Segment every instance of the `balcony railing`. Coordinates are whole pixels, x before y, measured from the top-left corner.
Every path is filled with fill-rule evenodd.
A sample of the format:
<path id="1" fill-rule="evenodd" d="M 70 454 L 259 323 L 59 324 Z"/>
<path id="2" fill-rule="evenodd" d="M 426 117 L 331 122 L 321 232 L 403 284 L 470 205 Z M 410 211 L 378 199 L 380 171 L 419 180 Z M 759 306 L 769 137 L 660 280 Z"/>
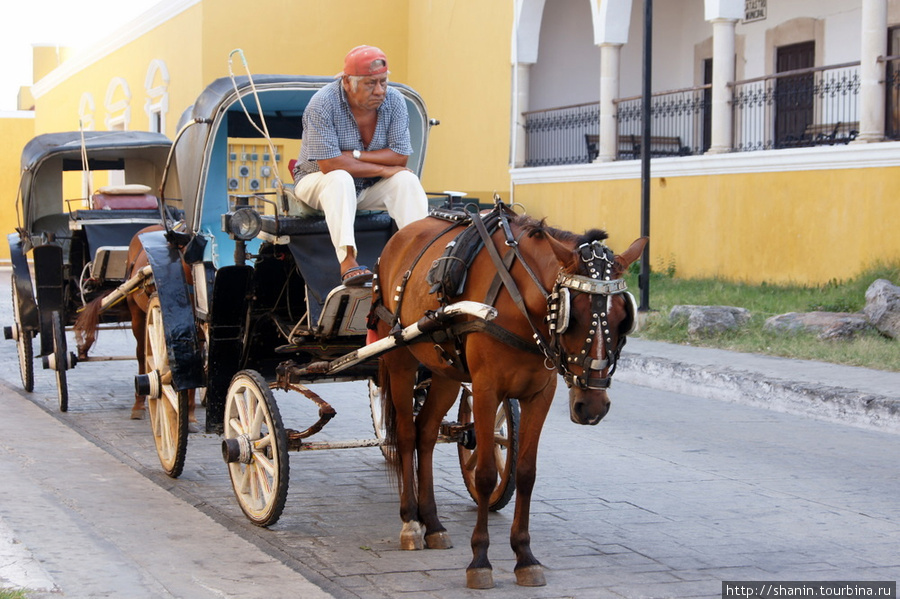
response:
<path id="1" fill-rule="evenodd" d="M 796 70 L 733 83 L 734 152 L 848 143 L 858 135 L 859 62 Z"/>
<path id="2" fill-rule="evenodd" d="M 527 135 L 527 157 L 525 165 L 529 167 L 586 163 L 591 161 L 597 155 L 589 156 L 589 140 L 596 139 L 599 129 L 599 103 L 595 102 L 552 109 L 524 112 L 526 121 L 525 128 Z"/>
<path id="3" fill-rule="evenodd" d="M 709 133 L 711 97 L 710 84 L 692 88 L 662 92 L 652 94 L 650 114 L 651 124 L 650 157 L 681 156 L 703 153 L 709 146 Z M 617 160 L 637 159 L 641 157 L 642 125 L 642 112 L 643 100 L 641 96 L 617 99 Z"/>

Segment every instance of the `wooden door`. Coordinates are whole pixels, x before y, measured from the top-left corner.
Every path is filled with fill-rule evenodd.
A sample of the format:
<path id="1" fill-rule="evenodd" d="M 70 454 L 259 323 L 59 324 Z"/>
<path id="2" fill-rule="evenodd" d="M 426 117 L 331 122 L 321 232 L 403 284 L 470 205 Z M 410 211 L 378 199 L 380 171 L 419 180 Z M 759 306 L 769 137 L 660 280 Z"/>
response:
<path id="1" fill-rule="evenodd" d="M 805 145 L 804 134 L 806 127 L 814 123 L 814 73 L 778 78 L 775 82 L 775 147 L 787 147 Z M 811 41 L 781 47 L 777 49 L 776 62 L 776 72 L 781 73 L 814 67 L 815 56 L 815 42 Z"/>

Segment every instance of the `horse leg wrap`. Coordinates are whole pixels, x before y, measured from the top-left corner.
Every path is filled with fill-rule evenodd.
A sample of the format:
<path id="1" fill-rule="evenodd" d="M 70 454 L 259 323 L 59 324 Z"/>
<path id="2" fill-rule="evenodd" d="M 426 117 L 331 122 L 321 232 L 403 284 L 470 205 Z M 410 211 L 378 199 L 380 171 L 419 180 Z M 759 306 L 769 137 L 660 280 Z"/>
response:
<path id="1" fill-rule="evenodd" d="M 476 589 L 489 589 L 495 587 L 491 568 L 473 568 L 466 570 L 467 588 Z"/>
<path id="2" fill-rule="evenodd" d="M 453 547 L 448 531 L 439 531 L 426 535 L 424 539 L 425 545 L 428 549 L 449 549 Z"/>
<path id="3" fill-rule="evenodd" d="M 542 586 L 546 585 L 543 568 L 540 564 L 535 564 L 515 570 L 516 577 L 518 585 L 531 587 Z"/>
<path id="4" fill-rule="evenodd" d="M 400 539 L 400 545 L 402 550 L 420 550 L 424 548 L 424 531 L 420 523 L 416 521 L 404 522 L 401 532 Z"/>

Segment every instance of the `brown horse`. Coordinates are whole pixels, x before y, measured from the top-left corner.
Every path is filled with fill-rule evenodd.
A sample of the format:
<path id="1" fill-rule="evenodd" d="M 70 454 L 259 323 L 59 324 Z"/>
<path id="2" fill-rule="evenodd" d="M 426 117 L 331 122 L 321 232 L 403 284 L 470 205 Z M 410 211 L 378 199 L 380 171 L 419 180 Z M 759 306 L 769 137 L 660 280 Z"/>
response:
<path id="1" fill-rule="evenodd" d="M 131 319 L 131 329 L 136 341 L 136 354 L 139 374 L 146 374 L 146 329 L 148 306 L 156 289 L 151 278 L 126 296 L 126 300 Z M 100 317 L 101 305 L 107 294 L 91 301 L 80 313 L 73 328 L 77 343 L 78 357 L 85 357 L 97 338 Z M 125 278 L 129 279 L 150 263 L 139 237 L 142 233 L 163 230 L 162 225 L 152 225 L 142 229 L 136 233 L 130 242 L 128 251 Z M 144 419 L 146 415 L 146 396 L 137 394 L 131 412 L 131 419 Z M 189 432 L 199 432 L 200 428 L 195 417 L 194 391 L 190 389 L 188 406 Z M 192 285 L 192 274 L 189 266 L 183 262 L 185 279 L 188 286 Z"/>
<path id="2" fill-rule="evenodd" d="M 448 300 L 489 301 L 499 312 L 491 324 L 501 329 L 476 329 L 448 341 L 414 344 L 383 355 L 380 369 L 387 444 L 400 486 L 401 548 L 451 548 L 451 541 L 437 514 L 433 486 L 432 456 L 441 421 L 459 394 L 461 382 L 472 382 L 476 447 L 477 522 L 471 539 L 473 558 L 467 569 L 467 587 L 488 589 L 494 585 L 488 554 L 488 502 L 497 480 L 493 438 L 495 415 L 504 398 L 518 398 L 521 408 L 515 511 L 510 540 L 517 559 L 515 570 L 518 584 L 525 586 L 545 585 L 543 569 L 530 548 L 529 517 L 531 496 L 535 480 L 539 436 L 554 395 L 559 370 L 570 387 L 570 417 L 578 424 L 597 424 L 611 405 L 606 391 L 620 350 L 637 314 L 621 277 L 629 265 L 640 256 L 648 238 L 637 239 L 622 255 L 615 255 L 601 243 L 608 235 L 598 229 L 580 236 L 550 228 L 542 222 L 502 209 L 504 223 L 469 266 L 464 292 Z M 380 316 L 376 331 L 381 338 L 391 333 L 392 325 L 408 326 L 439 306 L 439 299 L 429 292 L 425 274 L 460 229 L 449 230 L 445 221 L 427 217 L 400 230 L 387 244 L 379 262 L 373 304 Z M 412 396 L 417 369 L 421 363 L 433 373 L 426 401 L 414 417 Z M 516 252 L 501 292 L 492 291 L 503 265 L 499 253 Z M 395 317 L 387 323 L 380 303 Z"/>

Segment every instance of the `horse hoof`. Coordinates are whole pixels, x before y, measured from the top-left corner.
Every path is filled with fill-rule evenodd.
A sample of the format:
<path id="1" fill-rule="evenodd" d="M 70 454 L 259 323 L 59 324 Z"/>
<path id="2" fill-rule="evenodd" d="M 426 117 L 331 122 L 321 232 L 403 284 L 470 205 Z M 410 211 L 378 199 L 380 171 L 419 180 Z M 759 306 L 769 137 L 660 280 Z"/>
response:
<path id="1" fill-rule="evenodd" d="M 429 549 L 451 549 L 453 546 L 449 533 L 446 531 L 440 531 L 425 535 L 425 546 Z"/>
<path id="2" fill-rule="evenodd" d="M 130 418 L 134 420 L 141 420 L 145 419 L 146 415 L 146 409 L 142 408 L 140 409 L 134 409 L 132 410 Z"/>
<path id="3" fill-rule="evenodd" d="M 539 564 L 535 564 L 515 570 L 515 572 L 518 586 L 526 586 L 530 587 L 545 586 L 546 583 L 543 571 L 543 567 Z"/>
<path id="4" fill-rule="evenodd" d="M 189 422 L 188 425 L 188 432 L 191 433 L 197 433 L 201 432 L 201 428 L 197 422 Z"/>
<path id="5" fill-rule="evenodd" d="M 492 569 L 488 568 L 474 568 L 466 570 L 467 588 L 476 589 L 489 589 L 495 587 L 492 574 Z"/>
<path id="6" fill-rule="evenodd" d="M 400 545 L 402 550 L 420 550 L 424 548 L 424 532 L 420 524 L 415 521 L 404 522 L 401 532 L 400 539 Z"/>

